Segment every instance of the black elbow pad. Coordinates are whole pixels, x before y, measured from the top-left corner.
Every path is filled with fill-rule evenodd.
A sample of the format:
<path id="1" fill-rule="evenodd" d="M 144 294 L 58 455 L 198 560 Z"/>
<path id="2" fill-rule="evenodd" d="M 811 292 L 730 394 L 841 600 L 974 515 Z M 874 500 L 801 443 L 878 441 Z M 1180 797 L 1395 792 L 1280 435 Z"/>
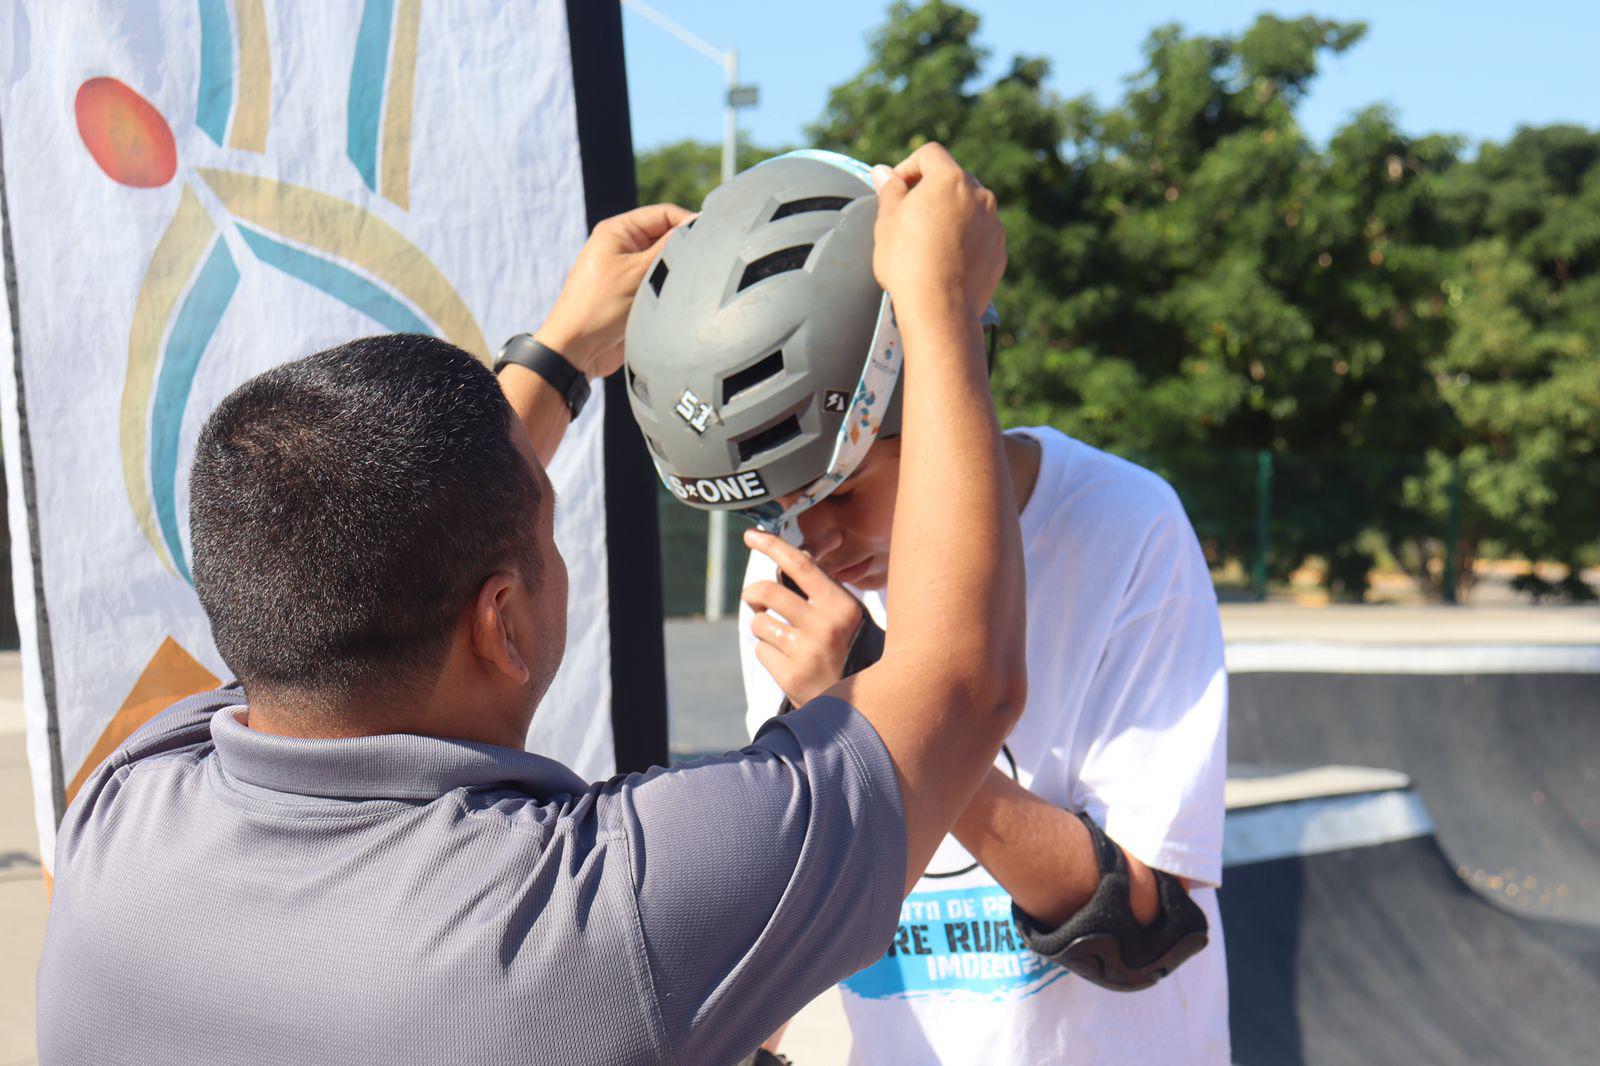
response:
<path id="1" fill-rule="evenodd" d="M 1038 954 L 1101 987 L 1116 991 L 1137 991 L 1149 988 L 1208 944 L 1208 921 L 1177 878 L 1157 870 L 1158 914 L 1149 926 L 1139 923 L 1131 912 L 1129 868 L 1123 852 L 1087 814 L 1078 814 L 1094 841 L 1102 879 L 1093 897 L 1063 925 L 1048 930 L 1013 905 L 1013 916 L 1027 946 Z"/>

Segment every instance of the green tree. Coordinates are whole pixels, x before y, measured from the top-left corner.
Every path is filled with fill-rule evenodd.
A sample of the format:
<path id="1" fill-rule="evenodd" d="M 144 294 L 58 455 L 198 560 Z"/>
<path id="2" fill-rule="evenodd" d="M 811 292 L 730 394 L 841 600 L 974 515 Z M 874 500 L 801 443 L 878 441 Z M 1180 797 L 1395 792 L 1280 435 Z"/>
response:
<path id="1" fill-rule="evenodd" d="M 636 164 L 639 203 L 671 202 L 698 211 L 707 193 L 721 182 L 721 146 L 686 140 L 665 145 L 639 155 Z M 736 153 L 737 169 L 742 171 L 782 151 L 751 146 L 741 140 Z"/>
<path id="2" fill-rule="evenodd" d="M 1600 531 L 1600 229 L 1600 134 L 1569 126 L 1520 130 L 1506 146 L 1483 145 L 1476 160 L 1451 170 L 1439 180 L 1440 193 L 1460 231 L 1458 247 L 1443 281 L 1453 330 L 1430 364 L 1455 421 L 1455 432 L 1440 445 L 1443 452 L 1460 456 L 1467 492 L 1466 553 L 1486 539 L 1531 559 L 1550 559 L 1569 564 L 1568 593 L 1586 595 L 1576 576 L 1577 565 Z"/>
<path id="3" fill-rule="evenodd" d="M 1363 113 L 1319 153 L 1294 118 L 1322 57 L 1349 49 L 1364 32 L 1360 24 L 1264 16 L 1238 38 L 1186 37 L 1176 26 L 1156 30 L 1146 46 L 1146 63 L 1115 107 L 1058 99 L 1045 88 L 1046 61 L 1018 57 L 990 84 L 977 84 L 986 55 L 976 42 L 977 16 L 939 0 L 918 7 L 899 2 L 874 40 L 867 68 L 833 91 L 813 135 L 819 144 L 873 159 L 897 158 L 926 138 L 940 138 L 994 190 L 1004 206 L 1012 257 L 1000 303 L 1008 324 L 1007 353 L 995 383 L 1008 419 L 1049 422 L 1093 443 L 1144 458 L 1181 482 L 1202 526 L 1223 550 L 1243 551 L 1253 532 L 1249 471 L 1255 449 L 1332 457 L 1280 482 L 1273 567 L 1284 573 L 1312 553 L 1329 559 L 1333 581 L 1359 592 L 1372 558 L 1355 545 L 1375 506 L 1385 504 L 1398 524 L 1403 471 L 1393 453 L 1419 453 L 1436 437 L 1446 416 L 1425 363 L 1446 329 L 1433 240 L 1441 228 L 1424 177 L 1453 159 L 1455 143 L 1443 138 L 1407 139 L 1381 109 Z"/>

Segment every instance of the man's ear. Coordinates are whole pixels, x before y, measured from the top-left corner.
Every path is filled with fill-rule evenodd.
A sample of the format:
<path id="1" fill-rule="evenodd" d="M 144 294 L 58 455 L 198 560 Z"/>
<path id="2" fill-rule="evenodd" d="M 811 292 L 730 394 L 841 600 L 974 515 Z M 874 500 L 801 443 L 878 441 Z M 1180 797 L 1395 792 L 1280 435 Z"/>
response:
<path id="1" fill-rule="evenodd" d="M 471 621 L 471 637 L 473 650 L 481 662 L 518 685 L 525 685 L 530 677 L 530 670 L 515 645 L 516 633 L 509 609 L 511 599 L 516 595 L 519 585 L 514 575 L 498 571 L 486 579 L 473 603 Z"/>

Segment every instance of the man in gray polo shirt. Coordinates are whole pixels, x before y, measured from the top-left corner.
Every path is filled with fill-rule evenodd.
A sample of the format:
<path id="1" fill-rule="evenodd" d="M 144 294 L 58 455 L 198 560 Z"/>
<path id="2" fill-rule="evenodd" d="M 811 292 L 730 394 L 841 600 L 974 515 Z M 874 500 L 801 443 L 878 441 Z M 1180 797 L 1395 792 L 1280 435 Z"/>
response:
<path id="1" fill-rule="evenodd" d="M 241 683 L 177 703 L 136 733 L 84 785 L 60 828 L 54 901 L 39 978 L 39 1044 L 43 1063 L 718 1063 L 739 1060 L 808 999 L 885 951 L 905 894 L 974 792 L 1024 701 L 1021 544 L 975 325 L 1004 267 L 1004 241 L 991 196 L 934 145 L 883 174 L 874 269 L 899 311 L 908 369 L 893 595 L 898 619 L 880 663 L 776 722 L 742 752 L 590 785 L 521 744 L 565 647 L 566 573 L 552 538 L 554 497 L 545 473 L 568 408 L 549 371 L 509 367 L 498 382 L 469 355 L 431 337 L 372 337 L 286 364 L 239 387 L 207 420 L 190 477 L 194 580 L 221 652 Z M 684 213 L 657 206 L 597 226 L 538 341 L 590 376 L 616 370 L 626 305 L 658 243 Z M 785 569 L 814 565 L 790 548 Z"/>

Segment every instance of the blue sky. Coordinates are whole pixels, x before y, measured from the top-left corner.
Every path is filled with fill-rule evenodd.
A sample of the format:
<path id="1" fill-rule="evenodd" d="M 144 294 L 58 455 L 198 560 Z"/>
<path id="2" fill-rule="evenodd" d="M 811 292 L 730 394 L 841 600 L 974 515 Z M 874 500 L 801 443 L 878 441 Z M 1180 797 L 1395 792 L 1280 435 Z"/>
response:
<path id="1" fill-rule="evenodd" d="M 1407 132 L 1458 132 L 1473 141 L 1506 139 L 1519 125 L 1571 122 L 1600 128 L 1600 2 L 1521 3 L 1424 0 L 1325 0 L 1287 7 L 1221 0 L 1183 4 L 1123 0 L 1089 3 L 1077 0 L 967 0 L 982 17 L 981 40 L 992 50 L 991 67 L 1018 53 L 1047 56 L 1053 63 L 1052 87 L 1066 97 L 1089 92 L 1105 103 L 1119 96 L 1124 78 L 1142 66 L 1141 45 L 1151 27 L 1175 21 L 1198 33 L 1239 31 L 1264 9 L 1286 16 L 1305 14 L 1369 23 L 1368 36 L 1349 53 L 1328 63 L 1300 114 L 1308 132 L 1320 142 L 1363 106 L 1381 102 L 1393 107 Z M 866 35 L 882 22 L 887 2 L 838 0 L 773 3 L 769 0 L 651 0 L 652 6 L 719 48 L 739 48 L 742 80 L 760 85 L 761 105 L 741 118 L 749 139 L 767 146 L 802 143 L 804 126 L 821 112 L 828 89 L 858 71 L 866 58 Z M 625 7 L 624 26 L 635 146 L 641 150 L 679 139 L 721 140 L 722 70 Z"/>

